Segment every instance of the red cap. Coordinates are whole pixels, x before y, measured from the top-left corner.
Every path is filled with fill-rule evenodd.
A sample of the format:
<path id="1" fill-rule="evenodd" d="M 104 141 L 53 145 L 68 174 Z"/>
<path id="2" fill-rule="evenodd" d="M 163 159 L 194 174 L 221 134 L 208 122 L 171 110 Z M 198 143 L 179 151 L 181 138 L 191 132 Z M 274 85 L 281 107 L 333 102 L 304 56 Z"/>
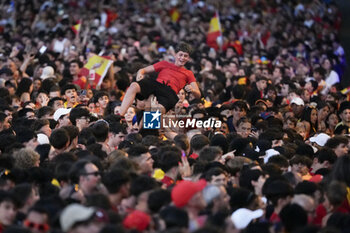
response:
<path id="1" fill-rule="evenodd" d="M 136 210 L 132 212 L 124 219 L 123 224 L 123 226 L 127 229 L 136 229 L 139 231 L 144 231 L 148 227 L 151 220 L 151 217 L 147 214 L 141 211 Z"/>
<path id="2" fill-rule="evenodd" d="M 200 191 L 202 191 L 206 186 L 206 181 L 203 179 L 200 180 L 196 182 L 188 181 L 183 181 L 177 184 L 173 189 L 171 194 L 172 200 L 176 207 L 180 208 L 185 206 L 191 199 L 194 195 Z"/>

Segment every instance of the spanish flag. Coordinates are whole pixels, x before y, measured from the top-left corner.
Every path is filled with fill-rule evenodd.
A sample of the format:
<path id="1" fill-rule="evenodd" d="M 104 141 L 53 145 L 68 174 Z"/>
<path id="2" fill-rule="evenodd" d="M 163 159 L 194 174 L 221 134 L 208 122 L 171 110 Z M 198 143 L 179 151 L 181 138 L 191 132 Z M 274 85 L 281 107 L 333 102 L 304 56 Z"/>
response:
<path id="1" fill-rule="evenodd" d="M 71 27 L 71 28 L 75 34 L 76 35 L 78 35 L 80 31 L 81 27 L 81 22 L 79 19 L 76 24 Z"/>
<path id="2" fill-rule="evenodd" d="M 92 78 L 93 84 L 94 87 L 99 88 L 108 70 L 113 62 L 113 61 L 101 56 L 93 55 L 95 56 L 92 56 L 80 71 L 80 75 L 87 77 Z M 93 71 L 94 75 L 94 77 L 88 77 L 91 76 L 91 71 Z"/>
<path id="3" fill-rule="evenodd" d="M 209 30 L 207 36 L 207 42 L 208 46 L 217 50 L 222 46 L 218 43 L 218 38 L 221 37 L 222 33 L 221 32 L 221 28 L 219 16 L 218 12 L 216 12 L 214 16 L 214 17 L 211 18 Z"/>
<path id="4" fill-rule="evenodd" d="M 170 11 L 170 16 L 173 23 L 175 23 L 179 21 L 180 17 L 180 13 L 177 8 L 172 8 Z"/>

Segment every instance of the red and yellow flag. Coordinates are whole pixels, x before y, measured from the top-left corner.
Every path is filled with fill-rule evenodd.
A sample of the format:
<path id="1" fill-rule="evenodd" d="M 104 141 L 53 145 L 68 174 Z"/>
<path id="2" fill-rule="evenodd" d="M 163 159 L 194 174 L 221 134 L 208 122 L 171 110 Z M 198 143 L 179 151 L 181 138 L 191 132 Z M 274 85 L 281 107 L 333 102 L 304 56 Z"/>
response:
<path id="1" fill-rule="evenodd" d="M 172 8 L 170 11 L 170 16 L 173 23 L 175 23 L 179 21 L 180 17 L 180 13 L 177 8 Z"/>
<path id="2" fill-rule="evenodd" d="M 71 27 L 71 28 L 75 34 L 76 35 L 78 35 L 80 31 L 81 27 L 81 22 L 79 19 L 76 24 Z"/>
<path id="3" fill-rule="evenodd" d="M 216 12 L 214 16 L 214 17 L 211 18 L 209 30 L 207 36 L 207 42 L 208 46 L 217 50 L 222 46 L 218 43 L 218 38 L 221 37 L 221 28 L 219 16 L 218 12 Z"/>
<path id="4" fill-rule="evenodd" d="M 87 77 L 89 77 L 90 81 L 93 81 L 93 86 L 99 88 L 99 87 L 103 80 L 108 70 L 113 62 L 113 61 L 103 57 L 97 55 L 93 55 L 84 66 L 80 71 L 80 75 Z"/>

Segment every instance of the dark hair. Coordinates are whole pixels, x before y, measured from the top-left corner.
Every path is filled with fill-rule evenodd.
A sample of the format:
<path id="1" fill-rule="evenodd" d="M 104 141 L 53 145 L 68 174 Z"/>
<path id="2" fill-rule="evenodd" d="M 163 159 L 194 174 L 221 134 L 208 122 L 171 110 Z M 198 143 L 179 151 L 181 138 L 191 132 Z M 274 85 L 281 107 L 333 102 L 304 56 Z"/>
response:
<path id="1" fill-rule="evenodd" d="M 148 203 L 148 207 L 152 213 L 158 213 L 161 208 L 171 203 L 171 192 L 168 190 L 161 189 L 157 189 L 157 190 L 152 191 L 149 195 L 147 203 Z"/>
<path id="2" fill-rule="evenodd" d="M 22 78 L 22 79 L 18 85 L 16 92 L 16 95 L 20 98 L 23 93 L 28 92 L 29 94 L 30 87 L 32 84 L 32 80 L 28 78 Z"/>
<path id="3" fill-rule="evenodd" d="M 122 186 L 131 181 L 130 176 L 126 170 L 120 168 L 116 169 L 116 168 L 104 174 L 102 181 L 103 183 L 106 187 L 109 193 L 114 194 L 118 192 Z"/>
<path id="4" fill-rule="evenodd" d="M 83 159 L 85 160 L 80 160 L 74 163 L 70 169 L 69 172 L 69 177 L 73 185 L 74 184 L 78 184 L 79 182 L 79 177 L 85 173 L 86 172 L 85 167 L 87 164 L 91 163 L 90 161 Z"/>
<path id="5" fill-rule="evenodd" d="M 188 53 L 190 55 L 192 54 L 193 50 L 191 46 L 192 45 L 188 45 L 190 44 L 184 42 L 180 42 L 177 46 L 175 50 L 176 54 L 177 53 L 180 51 Z"/>
<path id="6" fill-rule="evenodd" d="M 232 108 L 233 109 L 243 110 L 247 112 L 248 112 L 248 108 L 247 104 L 243 101 L 235 101 L 237 102 L 233 103 Z"/>
<path id="7" fill-rule="evenodd" d="M 189 223 L 189 219 L 188 214 L 185 210 L 177 208 L 173 206 L 168 206 L 160 211 L 160 217 L 165 221 L 167 229 L 178 227 L 187 228 Z"/>
<path id="8" fill-rule="evenodd" d="M 145 153 L 149 152 L 148 148 L 144 146 L 141 144 L 136 144 L 129 148 L 128 153 L 128 154 L 130 158 L 137 157 L 141 156 L 141 154 L 145 154 Z"/>
<path id="9" fill-rule="evenodd" d="M 97 103 L 99 99 L 100 98 L 105 96 L 109 97 L 108 93 L 104 91 L 98 91 L 94 96 L 94 103 Z"/>
<path id="10" fill-rule="evenodd" d="M 62 87 L 61 91 L 61 95 L 65 95 L 65 92 L 70 89 L 75 89 L 73 90 L 77 91 L 77 87 L 73 84 L 66 84 L 66 85 Z"/>
<path id="11" fill-rule="evenodd" d="M 90 117 L 90 113 L 88 109 L 84 108 L 76 107 L 77 108 L 73 108 L 70 113 L 69 118 L 72 124 L 75 125 L 76 125 L 76 119 L 83 117 L 87 117 L 88 118 Z"/>
<path id="12" fill-rule="evenodd" d="M 48 106 L 53 107 L 53 106 L 55 102 L 56 101 L 60 100 L 63 101 L 63 99 L 59 97 L 53 97 L 53 98 L 49 100 L 48 105 Z"/>
<path id="13" fill-rule="evenodd" d="M 54 114 L 54 111 L 52 107 L 48 106 L 44 106 L 40 108 L 37 113 L 37 116 L 39 119 L 48 114 L 50 115 Z"/>
<path id="14" fill-rule="evenodd" d="M 65 130 L 66 130 L 69 136 L 70 145 L 72 143 L 73 139 L 76 139 L 74 138 L 78 137 L 79 133 L 79 131 L 78 127 L 71 125 L 67 125 L 62 127 L 61 128 Z"/>
<path id="15" fill-rule="evenodd" d="M 94 123 L 92 127 L 92 131 L 95 137 L 97 142 L 105 142 L 108 137 L 109 127 L 107 123 L 103 121 L 100 120 L 95 123 Z"/>
<path id="16" fill-rule="evenodd" d="M 202 149 L 206 146 L 210 144 L 209 140 L 206 136 L 201 134 L 196 134 L 198 135 L 194 135 L 191 139 L 190 143 L 192 150 L 194 150 L 198 151 Z"/>
<path id="17" fill-rule="evenodd" d="M 334 165 L 333 164 L 331 175 L 330 173 L 331 180 L 336 180 L 341 181 L 346 183 L 346 185 L 350 187 L 350 156 L 346 155 L 338 158 L 337 159 Z"/>
<path id="18" fill-rule="evenodd" d="M 214 161 L 219 155 L 221 156 L 223 152 L 221 148 L 216 146 L 209 146 L 204 148 L 200 151 L 198 159 L 201 160 L 203 160 L 209 162 Z"/>
<path id="19" fill-rule="evenodd" d="M 344 136 L 335 136 L 329 139 L 328 140 L 325 145 L 325 147 L 327 147 L 333 149 L 334 149 L 341 144 L 346 144 L 347 146 L 348 142 L 348 138 Z"/>
<path id="20" fill-rule="evenodd" d="M 267 199 L 271 201 L 271 202 L 275 207 L 277 204 L 279 199 L 288 197 L 293 195 L 294 191 L 291 185 L 287 182 L 283 180 L 278 179 L 276 180 L 271 181 L 273 182 L 268 182 L 266 181 L 263 188 L 263 193 L 267 198 Z M 270 179 L 272 178 L 268 178 L 268 180 Z"/>
<path id="21" fill-rule="evenodd" d="M 66 146 L 70 139 L 69 136 L 68 132 L 64 129 L 60 129 L 62 128 L 53 130 L 50 136 L 49 140 L 51 145 L 56 149 L 62 149 Z"/>
<path id="22" fill-rule="evenodd" d="M 279 214 L 279 215 L 284 226 L 286 230 L 286 232 L 293 232 L 297 229 L 301 227 L 306 226 L 308 222 L 308 219 L 306 211 L 300 206 L 297 204 L 289 204 L 284 207 L 283 208 Z"/>
<path id="23" fill-rule="evenodd" d="M 256 181 L 258 180 L 260 176 L 264 176 L 263 172 L 257 169 L 248 169 L 241 171 L 241 174 L 239 178 L 239 183 L 240 187 L 245 188 L 251 191 L 254 191 L 254 188 L 252 184 L 252 181 Z"/>
<path id="24" fill-rule="evenodd" d="M 114 134 L 118 134 L 120 133 L 127 134 L 126 125 L 124 124 L 122 124 L 118 122 L 112 122 L 114 123 L 110 123 L 109 128 L 109 132 L 110 132 Z"/>
<path id="25" fill-rule="evenodd" d="M 142 175 L 132 180 L 130 188 L 130 192 L 132 196 L 133 195 L 137 197 L 142 193 L 146 191 L 152 190 L 159 187 L 159 186 L 154 178 L 144 175 Z"/>
<path id="26" fill-rule="evenodd" d="M 81 68 L 83 67 L 83 63 L 79 60 L 77 59 L 73 59 L 75 60 L 70 61 L 70 64 L 75 63 L 77 63 L 80 69 Z"/>
<path id="27" fill-rule="evenodd" d="M 178 165 L 180 161 L 181 163 L 181 153 L 180 153 L 173 151 L 167 151 L 165 152 L 160 154 L 158 162 L 159 168 L 160 168 L 165 172 L 169 171 L 171 168 L 179 166 Z"/>
<path id="28" fill-rule="evenodd" d="M 37 121 L 36 119 L 32 125 L 32 128 L 34 131 L 35 132 L 39 131 L 43 126 L 48 125 L 50 124 L 49 120 L 45 119 L 38 119 Z"/>

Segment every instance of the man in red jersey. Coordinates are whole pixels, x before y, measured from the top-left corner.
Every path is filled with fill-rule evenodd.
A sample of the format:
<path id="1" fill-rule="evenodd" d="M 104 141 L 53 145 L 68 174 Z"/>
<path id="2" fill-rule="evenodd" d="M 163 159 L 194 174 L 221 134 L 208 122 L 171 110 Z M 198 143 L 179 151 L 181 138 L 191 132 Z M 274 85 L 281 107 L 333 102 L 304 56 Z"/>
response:
<path id="1" fill-rule="evenodd" d="M 152 94 L 156 97 L 158 102 L 161 106 L 161 112 L 165 113 L 174 107 L 178 100 L 177 93 L 184 88 L 187 92 L 191 92 L 196 98 L 200 98 L 201 94 L 195 78 L 192 72 L 184 67 L 187 62 L 189 61 L 192 50 L 191 46 L 185 43 L 180 43 L 176 49 L 175 62 L 174 64 L 166 61 L 162 61 L 141 69 L 137 73 L 136 82 L 133 82 L 128 89 L 123 100 L 119 113 L 123 116 L 136 97 L 140 99 L 146 99 Z M 144 79 L 144 75 L 153 72 L 158 72 L 158 76 L 156 80 L 149 78 Z"/>

